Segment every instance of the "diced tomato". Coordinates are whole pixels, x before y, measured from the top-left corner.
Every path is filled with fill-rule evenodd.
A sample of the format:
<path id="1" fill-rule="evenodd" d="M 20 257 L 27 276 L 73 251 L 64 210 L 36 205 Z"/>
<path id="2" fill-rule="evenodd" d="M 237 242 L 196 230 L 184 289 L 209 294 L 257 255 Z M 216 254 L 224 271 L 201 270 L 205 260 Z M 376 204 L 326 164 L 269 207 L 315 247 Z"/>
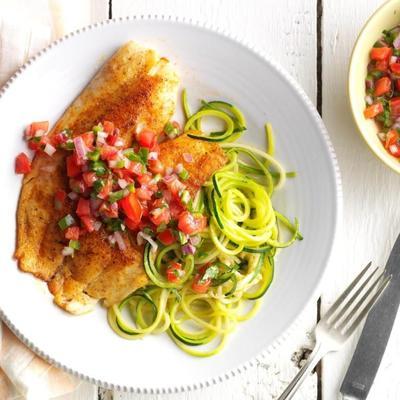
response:
<path id="1" fill-rule="evenodd" d="M 127 218 L 128 218 L 134 223 L 139 223 L 142 217 L 143 213 L 142 206 L 138 200 L 138 198 L 136 195 L 136 191 L 135 193 L 131 193 L 127 196 L 120 200 L 119 201 L 118 203 L 123 210 Z"/>
<path id="2" fill-rule="evenodd" d="M 51 137 L 51 143 L 54 147 L 58 148 L 57 147 L 63 144 L 68 140 L 68 136 L 65 134 L 60 132 L 56 134 Z"/>
<path id="3" fill-rule="evenodd" d="M 393 156 L 399 158 L 400 156 L 400 146 L 398 142 L 397 143 L 391 144 L 388 148 L 389 153 Z"/>
<path id="4" fill-rule="evenodd" d="M 393 73 L 398 74 L 400 74 L 400 63 L 394 63 L 390 65 L 390 69 L 391 69 Z"/>
<path id="5" fill-rule="evenodd" d="M 160 147 L 157 141 L 155 141 L 152 146 L 151 146 L 149 150 L 152 152 L 155 152 L 159 154 L 160 152 Z"/>
<path id="6" fill-rule="evenodd" d="M 140 176 L 143 174 L 143 165 L 139 162 L 134 161 L 130 161 L 130 162 L 127 168 L 131 173 L 135 175 Z"/>
<path id="7" fill-rule="evenodd" d="M 137 177 L 137 182 L 141 185 L 147 185 L 152 180 L 152 176 L 151 175 L 147 173 Z"/>
<path id="8" fill-rule="evenodd" d="M 81 168 L 78 164 L 77 159 L 75 154 L 72 154 L 66 158 L 67 173 L 68 177 L 75 177 L 81 173 Z"/>
<path id="9" fill-rule="evenodd" d="M 130 229 L 136 231 L 134 230 L 138 230 L 140 224 L 128 218 L 125 218 L 124 220 L 124 224 Z"/>
<path id="10" fill-rule="evenodd" d="M 42 121 L 38 122 L 35 122 L 31 123 L 31 129 L 33 132 L 34 133 L 39 130 L 43 130 L 43 131 L 47 132 L 49 128 L 49 121 Z"/>
<path id="11" fill-rule="evenodd" d="M 90 150 L 93 148 L 94 142 L 95 137 L 93 132 L 91 131 L 84 133 L 80 135 L 82 137 L 83 141 L 88 149 Z"/>
<path id="12" fill-rule="evenodd" d="M 79 238 L 80 232 L 80 228 L 77 226 L 69 226 L 65 231 L 65 238 L 71 240 L 78 240 Z"/>
<path id="13" fill-rule="evenodd" d="M 149 217 L 151 221 L 154 225 L 158 226 L 164 223 L 164 224 L 168 224 L 169 223 L 171 219 L 171 215 L 168 208 L 164 207 L 165 208 L 156 208 L 152 210 L 149 214 Z"/>
<path id="14" fill-rule="evenodd" d="M 389 104 L 392 117 L 396 118 L 400 117 L 400 97 L 394 97 L 390 100 Z"/>
<path id="15" fill-rule="evenodd" d="M 167 267 L 166 272 L 166 277 L 168 281 L 168 282 L 175 283 L 179 281 L 183 272 L 182 269 L 182 264 L 175 262 L 173 262 Z"/>
<path id="16" fill-rule="evenodd" d="M 370 52 L 370 58 L 373 60 L 380 60 L 389 59 L 392 55 L 392 49 L 389 47 L 381 47 L 377 48 L 372 48 Z"/>
<path id="17" fill-rule="evenodd" d="M 108 196 L 112 189 L 113 182 L 109 179 L 105 182 L 105 183 L 104 187 L 101 189 L 98 195 L 99 198 L 105 200 L 109 197 Z"/>
<path id="18" fill-rule="evenodd" d="M 102 123 L 104 132 L 109 133 L 107 134 L 112 134 L 114 130 L 114 123 L 109 121 L 105 121 Z"/>
<path id="19" fill-rule="evenodd" d="M 178 224 L 178 229 L 184 233 L 189 234 L 194 234 L 202 231 L 206 227 L 207 223 L 206 217 L 202 215 L 194 215 L 188 211 L 184 211 L 179 217 Z"/>
<path id="20" fill-rule="evenodd" d="M 80 217 L 80 218 L 84 228 L 89 232 L 89 233 L 94 231 L 94 226 L 95 220 L 93 217 L 87 216 L 84 216 Z"/>
<path id="21" fill-rule="evenodd" d="M 174 200 L 173 200 L 169 203 L 169 207 L 171 215 L 173 219 L 178 219 L 184 210 L 184 209 L 180 203 Z"/>
<path id="22" fill-rule="evenodd" d="M 148 148 L 150 148 L 153 146 L 157 139 L 156 140 L 156 135 L 154 132 L 147 129 L 143 129 L 140 133 L 137 134 L 137 140 L 140 146 Z"/>
<path id="23" fill-rule="evenodd" d="M 80 217 L 85 216 L 89 216 L 91 213 L 90 205 L 90 201 L 81 197 L 80 197 L 77 205 L 76 214 Z"/>
<path id="24" fill-rule="evenodd" d="M 397 143 L 399 139 L 399 135 L 397 131 L 394 129 L 393 129 L 389 131 L 386 136 L 386 140 L 384 145 L 387 150 L 388 150 L 390 146 Z"/>
<path id="25" fill-rule="evenodd" d="M 150 190 L 146 188 L 142 187 L 143 188 L 137 188 L 135 192 L 137 196 L 140 200 L 150 200 L 152 196 L 153 192 Z"/>
<path id="26" fill-rule="evenodd" d="M 110 146 L 115 146 L 115 145 L 119 138 L 119 136 L 115 134 L 111 134 L 107 136 L 106 141 Z"/>
<path id="27" fill-rule="evenodd" d="M 153 160 L 149 160 L 148 163 L 150 171 L 155 174 L 162 174 L 164 171 L 164 167 L 161 161 L 157 159 Z"/>
<path id="28" fill-rule="evenodd" d="M 92 187 L 94 183 L 97 179 L 97 174 L 91 171 L 87 171 L 82 174 L 82 177 L 84 181 L 86 186 L 88 187 Z"/>
<path id="29" fill-rule="evenodd" d="M 158 236 L 159 241 L 163 244 L 167 246 L 172 244 L 175 243 L 176 239 L 171 229 L 165 229 L 164 231 L 159 233 Z"/>
<path id="30" fill-rule="evenodd" d="M 378 102 L 378 103 L 373 104 L 365 109 L 364 112 L 364 116 L 369 119 L 374 117 L 383 112 L 384 108 L 382 103 Z"/>
<path id="31" fill-rule="evenodd" d="M 30 172 L 31 170 L 31 163 L 28 157 L 25 153 L 22 152 L 16 157 L 15 162 L 15 172 L 18 174 L 26 174 Z"/>
<path id="32" fill-rule="evenodd" d="M 57 190 L 55 194 L 55 207 L 57 210 L 61 210 L 63 206 L 67 195 L 65 191 L 60 189 L 61 190 Z"/>
<path id="33" fill-rule="evenodd" d="M 377 61 L 375 63 L 375 70 L 377 70 L 383 72 L 387 72 L 389 65 L 389 60 L 387 59 L 379 61 Z"/>
<path id="34" fill-rule="evenodd" d="M 105 202 L 103 202 L 99 209 L 100 214 L 101 214 L 106 217 L 111 218 L 117 218 L 118 216 L 118 204 L 116 203 L 112 203 L 112 204 Z"/>
<path id="35" fill-rule="evenodd" d="M 381 78 L 375 82 L 375 90 L 374 92 L 375 96 L 381 96 L 386 93 L 388 93 L 391 89 L 391 81 L 389 77 L 383 77 Z"/>
<path id="36" fill-rule="evenodd" d="M 105 145 L 101 147 L 101 158 L 104 160 L 113 160 L 117 157 L 118 149 L 113 146 L 107 145 Z"/>
<path id="37" fill-rule="evenodd" d="M 65 200 L 67 195 L 65 191 L 60 189 L 56 191 L 55 195 L 55 199 L 56 199 L 61 202 L 64 202 Z"/>
<path id="38" fill-rule="evenodd" d="M 197 293 L 201 294 L 206 293 L 211 283 L 211 279 L 207 279 L 203 281 L 202 280 L 202 274 L 196 274 L 191 286 L 192 290 Z"/>
<path id="39" fill-rule="evenodd" d="M 178 198 L 179 198 L 181 191 L 185 189 L 187 187 L 176 177 L 173 179 L 169 180 L 166 183 L 167 186 L 172 195 Z"/>

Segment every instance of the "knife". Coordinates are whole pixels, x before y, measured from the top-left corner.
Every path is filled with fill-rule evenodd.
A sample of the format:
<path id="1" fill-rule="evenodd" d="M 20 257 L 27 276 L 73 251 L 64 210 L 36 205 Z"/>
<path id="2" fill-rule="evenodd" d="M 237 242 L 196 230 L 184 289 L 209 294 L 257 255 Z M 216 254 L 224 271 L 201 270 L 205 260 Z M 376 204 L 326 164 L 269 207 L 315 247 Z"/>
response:
<path id="1" fill-rule="evenodd" d="M 341 386 L 340 390 L 345 400 L 365 400 L 372 385 L 386 348 L 398 309 L 400 302 L 400 235 L 399 235 L 391 252 L 385 268 L 385 275 L 392 275 L 391 281 L 374 306 L 369 313 L 350 365 Z"/>

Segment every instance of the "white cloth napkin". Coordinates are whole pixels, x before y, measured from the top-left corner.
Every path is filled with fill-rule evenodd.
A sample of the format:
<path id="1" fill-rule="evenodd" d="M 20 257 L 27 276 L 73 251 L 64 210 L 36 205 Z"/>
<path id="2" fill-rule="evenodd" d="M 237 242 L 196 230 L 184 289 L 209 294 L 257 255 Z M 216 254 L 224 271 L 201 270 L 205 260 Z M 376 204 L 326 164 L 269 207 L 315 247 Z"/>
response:
<path id="1" fill-rule="evenodd" d="M 90 0 L 0 0 L 0 88 L 11 75 L 30 57 L 53 40 L 90 22 L 91 18 Z M 37 356 L 19 341 L 0 320 L 0 400 L 7 400 L 25 399 L 30 400 L 47 400 L 74 391 L 80 385 L 80 381 L 50 365 Z"/>

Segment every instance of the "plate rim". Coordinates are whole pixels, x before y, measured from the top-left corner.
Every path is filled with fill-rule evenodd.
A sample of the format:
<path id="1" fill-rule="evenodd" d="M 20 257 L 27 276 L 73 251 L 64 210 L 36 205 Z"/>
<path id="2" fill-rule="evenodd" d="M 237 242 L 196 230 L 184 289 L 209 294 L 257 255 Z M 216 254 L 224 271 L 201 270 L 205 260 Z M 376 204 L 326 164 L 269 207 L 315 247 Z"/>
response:
<path id="1" fill-rule="evenodd" d="M 297 93 L 303 101 L 313 120 L 317 124 L 327 150 L 333 170 L 336 199 L 335 203 L 336 209 L 332 244 L 326 258 L 325 266 L 320 277 L 309 298 L 305 303 L 298 316 L 287 326 L 283 332 L 258 354 L 247 361 L 232 368 L 217 376 L 208 378 L 198 382 L 179 386 L 171 386 L 159 388 L 138 386 L 124 386 L 101 380 L 72 369 L 56 360 L 29 340 L 12 322 L 0 305 L 0 318 L 16 336 L 24 344 L 44 360 L 62 370 L 80 379 L 110 390 L 114 390 L 139 394 L 167 394 L 188 392 L 205 388 L 221 383 L 240 374 L 259 363 L 267 356 L 284 344 L 294 331 L 304 317 L 305 309 L 318 298 L 322 284 L 331 264 L 333 251 L 336 246 L 342 220 L 342 209 L 343 195 L 341 175 L 336 154 L 327 130 L 320 115 L 304 90 L 296 80 L 278 63 L 254 45 L 227 30 L 206 22 L 183 17 L 174 16 L 166 14 L 142 14 L 114 18 L 101 21 L 90 24 L 71 32 L 52 42 L 26 61 L 8 80 L 0 90 L 0 100 L 18 77 L 34 63 L 53 48 L 75 36 L 90 30 L 95 30 L 107 25 L 114 25 L 138 21 L 164 21 L 188 26 L 194 28 L 199 28 L 228 39 L 240 46 L 271 66 Z"/>

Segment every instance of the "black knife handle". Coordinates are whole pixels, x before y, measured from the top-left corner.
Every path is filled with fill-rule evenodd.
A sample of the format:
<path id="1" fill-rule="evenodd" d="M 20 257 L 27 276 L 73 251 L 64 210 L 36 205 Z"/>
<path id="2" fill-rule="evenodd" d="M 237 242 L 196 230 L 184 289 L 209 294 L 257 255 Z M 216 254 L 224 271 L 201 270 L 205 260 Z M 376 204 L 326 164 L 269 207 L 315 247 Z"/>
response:
<path id="1" fill-rule="evenodd" d="M 353 397 L 358 400 L 365 400 L 369 392 L 382 359 L 394 322 L 399 307 L 400 299 L 400 293 L 399 286 L 392 281 L 380 297 L 368 316 L 356 349 L 342 384 L 340 391 L 347 396 Z"/>

